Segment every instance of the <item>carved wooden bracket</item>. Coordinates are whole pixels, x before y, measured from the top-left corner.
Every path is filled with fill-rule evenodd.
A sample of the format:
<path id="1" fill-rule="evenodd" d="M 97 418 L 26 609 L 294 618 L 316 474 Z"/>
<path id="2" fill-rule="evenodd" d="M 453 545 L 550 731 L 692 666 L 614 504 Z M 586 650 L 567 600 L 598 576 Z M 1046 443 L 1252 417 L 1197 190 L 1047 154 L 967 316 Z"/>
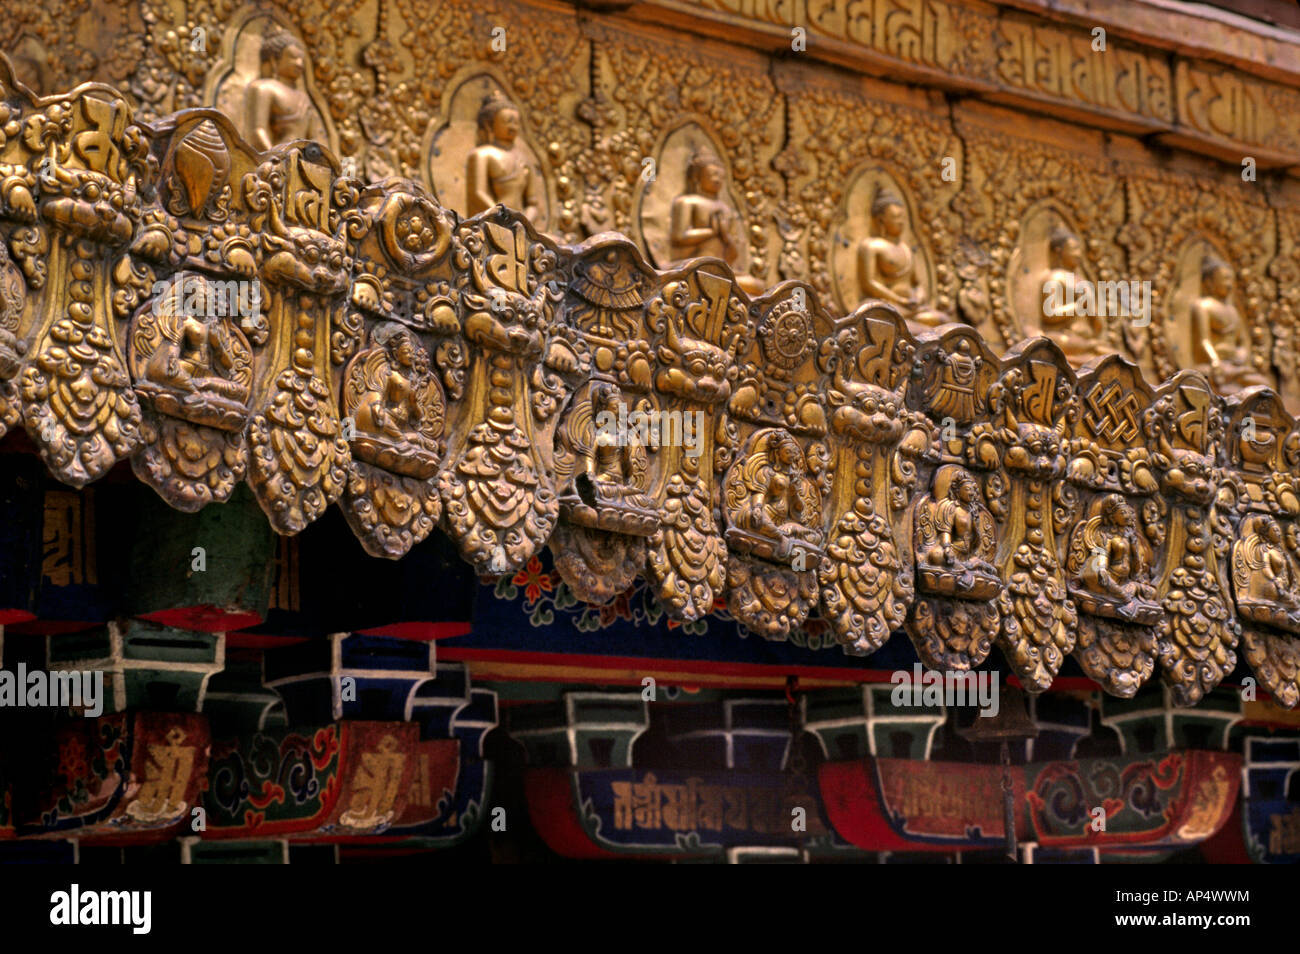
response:
<path id="1" fill-rule="evenodd" d="M 368 552 L 396 560 L 440 524 L 480 573 L 512 573 L 549 543 L 560 574 L 581 600 L 607 602 L 644 573 L 673 617 L 694 620 L 724 602 L 749 630 L 779 640 L 820 611 L 848 653 L 870 653 L 905 628 L 928 666 L 961 670 L 980 665 L 996 640 L 1027 688 L 1046 690 L 1069 652 L 1111 693 L 1131 697 L 1158 666 L 1182 703 L 1193 704 L 1234 670 L 1239 641 L 1262 684 L 1288 707 L 1300 701 L 1300 431 L 1273 391 L 1252 388 L 1226 402 L 1198 372 L 1182 372 L 1154 389 L 1125 358 L 1095 358 L 1076 375 L 1053 340 L 1031 337 L 1000 359 L 971 327 L 952 324 L 914 334 L 895 307 L 874 300 L 841 317 L 802 283 L 785 282 L 752 299 L 723 260 L 697 259 L 656 271 L 629 239 L 610 233 L 564 247 L 501 205 L 465 220 L 407 179 L 362 183 L 320 145 L 299 140 L 258 154 L 217 110 L 184 110 L 154 125 L 136 121 L 124 96 L 99 83 L 40 98 L 15 82 L 7 64 L 0 70 L 0 433 L 21 423 L 57 479 L 80 488 L 123 459 L 174 508 L 196 512 L 247 482 L 276 532 L 295 535 L 336 502 Z"/>

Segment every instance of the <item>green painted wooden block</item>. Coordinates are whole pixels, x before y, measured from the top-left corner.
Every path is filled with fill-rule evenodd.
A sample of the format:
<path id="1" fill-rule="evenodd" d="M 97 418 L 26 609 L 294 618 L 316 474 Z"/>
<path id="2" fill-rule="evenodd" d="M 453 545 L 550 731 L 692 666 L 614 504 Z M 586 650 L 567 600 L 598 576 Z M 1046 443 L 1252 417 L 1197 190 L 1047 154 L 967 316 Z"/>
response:
<path id="1" fill-rule="evenodd" d="M 138 490 L 141 496 L 131 555 L 131 577 L 126 610 L 132 615 L 161 625 L 203 632 L 224 632 L 258 624 L 265 618 L 270 588 L 274 534 L 248 489 L 241 485 L 227 503 L 210 505 L 195 514 L 176 511 L 142 485 Z"/>
<path id="2" fill-rule="evenodd" d="M 117 712 L 133 709 L 179 712 L 200 712 L 207 681 L 224 667 L 224 635 L 186 631 L 156 625 L 138 620 L 130 620 L 83 632 L 48 637 L 48 665 L 51 670 L 103 671 L 104 712 Z"/>
<path id="3" fill-rule="evenodd" d="M 911 693 L 895 693 L 897 686 L 892 685 L 864 685 L 820 690 L 801 694 L 801 711 L 804 728 L 816 737 L 826 758 L 833 761 L 860 758 L 868 755 L 920 759 L 929 758 L 936 733 L 947 717 L 943 706 L 912 704 Z"/>
<path id="4" fill-rule="evenodd" d="M 632 763 L 632 749 L 636 739 L 650 727 L 647 704 L 639 690 L 633 692 L 565 692 L 559 703 L 524 706 L 510 711 L 509 734 L 524 745 L 531 765 L 566 765 L 583 769 L 630 767 Z"/>

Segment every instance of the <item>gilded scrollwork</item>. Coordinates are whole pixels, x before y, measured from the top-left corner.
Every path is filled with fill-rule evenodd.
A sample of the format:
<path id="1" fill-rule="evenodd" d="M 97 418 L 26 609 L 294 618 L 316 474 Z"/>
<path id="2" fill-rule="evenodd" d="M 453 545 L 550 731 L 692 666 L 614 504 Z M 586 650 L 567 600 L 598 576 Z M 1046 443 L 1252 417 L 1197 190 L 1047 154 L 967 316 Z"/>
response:
<path id="1" fill-rule="evenodd" d="M 142 215 L 143 195 L 157 174 L 145 130 L 134 121 L 128 103 L 111 87 L 88 83 L 68 94 L 37 98 L 15 84 L 8 62 L 0 62 L 0 92 L 4 93 L 9 121 L 0 156 L 0 187 L 6 219 L 17 224 L 9 243 L 29 283 L 36 277 L 44 291 L 26 307 L 12 335 L 22 356 L 14 383 L 26 428 L 52 472 L 68 485 L 81 486 L 96 479 L 140 445 L 140 411 L 123 356 L 125 321 L 142 295 L 144 281 L 125 252 Z M 25 260 L 29 254 L 41 257 L 39 265 Z"/>
<path id="2" fill-rule="evenodd" d="M 277 532 L 295 534 L 319 517 L 343 492 L 351 458 L 336 405 L 337 367 L 343 356 L 333 345 L 333 332 L 343 323 L 352 262 L 344 239 L 345 227 L 359 194 L 339 174 L 338 163 L 318 146 L 294 144 L 263 153 L 257 166 L 240 177 L 239 200 L 249 211 L 249 224 L 258 243 L 259 275 L 269 331 L 265 357 L 258 363 L 247 435 L 250 454 L 248 482 Z"/>
<path id="3" fill-rule="evenodd" d="M 825 554 L 824 504 L 831 482 L 827 411 L 817 363 L 819 344 L 831 329 L 831 320 L 816 305 L 810 288 L 787 282 L 761 298 L 750 308 L 755 320 L 755 336 L 738 364 L 742 370 L 728 406 L 741 446 L 722 483 L 722 511 L 726 528 L 728 606 L 739 622 L 767 638 L 784 639 L 808 617 L 818 599 L 818 571 Z"/>
<path id="4" fill-rule="evenodd" d="M 1000 367 L 998 359 L 972 329 L 957 326 L 919 342 L 916 359 L 919 380 L 908 390 L 908 407 L 918 412 L 897 453 L 898 464 L 917 470 L 916 488 L 905 515 L 906 549 L 914 563 L 916 596 L 904 626 L 924 664 L 938 670 L 969 670 L 978 666 L 988 657 L 1004 611 L 1003 582 L 996 567 L 997 527 L 982 493 L 980 476 L 989 481 L 998 462 L 996 450 L 983 435 L 990 412 L 989 398 Z"/>
<path id="5" fill-rule="evenodd" d="M 560 513 L 553 466 L 554 436 L 560 407 L 589 372 L 590 362 L 585 341 L 563 322 L 560 253 L 553 244 L 542 239 L 522 215 L 499 206 L 458 226 L 454 261 L 462 332 L 471 349 L 465 396 L 450 429 L 447 456 L 438 477 L 446 522 L 464 557 L 487 573 L 502 573 L 519 568 L 547 541 Z"/>
<path id="6" fill-rule="evenodd" d="M 1006 587 L 998 642 L 1013 669 L 1031 692 L 1047 689 L 1076 641 L 1077 611 L 1069 596 L 1053 539 L 1059 530 L 1062 484 L 1067 462 L 1068 434 L 1079 411 L 1074 374 L 1059 349 L 1046 338 L 1032 338 L 1014 347 L 1003 359 L 1003 370 L 988 396 L 992 419 L 979 438 L 995 447 L 1002 467 L 984 487 L 1000 526 L 997 563 Z"/>
<path id="7" fill-rule="evenodd" d="M 847 651 L 862 654 L 876 650 L 904 623 L 913 595 L 911 564 L 910 525 L 903 514 L 916 482 L 916 461 L 896 452 L 900 441 L 914 422 L 905 402 L 915 344 L 899 312 L 883 302 L 868 302 L 834 325 L 819 347 L 818 360 L 825 379 L 825 401 L 831 452 L 830 492 L 826 500 L 827 556 L 819 568 L 821 611 Z"/>
<path id="8" fill-rule="evenodd" d="M 1074 421 L 1067 478 L 1077 499 L 1069 509 L 1074 528 L 1059 538 L 1069 594 L 1078 608 L 1078 638 L 1074 654 L 1085 673 L 1116 695 L 1131 698 L 1153 673 L 1156 655 L 1156 627 L 1164 614 L 1156 596 L 1154 573 L 1157 548 L 1164 542 L 1159 531 L 1159 510 L 1155 497 L 1159 487 L 1142 418 L 1154 397 L 1136 365 L 1121 356 L 1114 355 L 1089 363 L 1079 376 L 1080 413 Z"/>
<path id="9" fill-rule="evenodd" d="M 1230 551 L 1223 553 L 1229 572 L 1244 656 L 1265 688 L 1289 708 L 1300 702 L 1300 562 L 1297 558 L 1298 533 L 1296 519 L 1300 514 L 1297 465 L 1300 449 L 1293 419 L 1272 389 L 1254 388 L 1228 399 L 1224 453 L 1225 475 L 1215 504 L 1235 526 Z"/>
<path id="10" fill-rule="evenodd" d="M 19 343 L 16 334 L 27 299 L 27 283 L 20 269 L 12 260 L 3 243 L 0 243 L 0 437 L 21 421 L 20 408 L 13 380 L 20 367 Z"/>
<path id="11" fill-rule="evenodd" d="M 1198 372 L 1183 371 L 1156 390 L 1154 403 L 1144 412 L 1144 427 L 1155 451 L 1152 459 L 1161 494 L 1169 509 L 1164 545 L 1157 566 L 1157 593 L 1165 612 L 1157 628 L 1157 656 L 1164 678 L 1179 705 L 1194 705 L 1235 668 L 1238 637 L 1225 577 L 1220 569 L 1221 545 L 1216 544 L 1216 536 L 1223 537 L 1214 508 L 1221 475 L 1217 458 L 1225 434 L 1221 400 Z"/>
<path id="12" fill-rule="evenodd" d="M 507 199 L 465 220 L 417 181 L 432 164 L 418 143 L 450 101 L 393 98 L 376 109 L 404 111 L 385 161 L 412 178 L 377 178 L 380 149 L 365 153 L 366 182 L 324 147 L 269 131 L 258 150 L 215 108 L 138 122 L 126 97 L 101 84 L 41 98 L 0 76 L 0 430 L 22 421 L 57 479 L 80 487 L 124 459 L 175 508 L 194 511 L 248 483 L 278 533 L 297 534 L 336 502 L 371 555 L 398 558 L 440 525 L 481 573 L 508 574 L 551 545 L 559 573 L 580 600 L 606 603 L 644 574 L 671 617 L 692 621 L 724 605 L 749 631 L 787 639 L 816 612 L 848 653 L 870 654 L 902 627 L 930 667 L 967 670 L 984 662 L 995 638 L 1027 687 L 1047 689 L 1069 651 L 1109 693 L 1131 697 L 1159 664 L 1179 703 L 1194 703 L 1234 670 L 1237 641 L 1264 687 L 1287 706 L 1300 703 L 1300 435 L 1279 395 L 1250 386 L 1287 367 L 1295 227 L 1286 208 L 1221 198 L 1182 172 L 1107 182 L 1101 161 L 971 128 L 965 144 L 908 104 L 836 111 L 853 97 L 803 91 L 758 71 L 593 25 L 596 68 L 586 80 L 547 75 L 534 51 L 515 64 L 482 49 L 454 69 L 427 50 L 418 62 L 475 92 L 486 75 L 511 105 L 484 110 L 483 201 Z M 1120 279 L 1120 248 L 1155 287 L 1150 331 L 1105 324 L 1022 325 L 1022 288 L 1067 299 L 1082 283 Z M 340 117 L 343 53 L 333 26 L 300 31 L 323 111 L 356 148 L 360 108 Z M 512 153 L 515 118 L 528 132 L 547 190 L 547 225 Z M 399 0 L 385 7 L 366 68 L 392 79 L 382 55 L 415 8 Z M 642 228 L 641 160 L 660 159 L 663 232 Z M 442 36 L 472 19 L 457 2 L 426 16 L 418 37 Z M 577 82 L 639 77 L 635 92 L 582 101 Z M 777 153 L 783 115 L 792 141 L 822 137 L 815 170 L 793 148 Z M 1151 388 L 1139 365 L 1183 360 L 1198 366 Z M 587 64 L 579 24 L 566 20 L 563 62 Z M 925 166 L 947 149 L 973 166 L 949 180 Z M 846 280 L 853 298 L 888 290 L 898 302 L 826 304 Z M 747 294 L 803 261 L 813 278 Z M 601 222 L 638 234 L 600 234 L 575 247 L 562 242 Z M 1004 332 L 999 359 L 975 325 Z M 826 249 L 848 237 L 847 273 Z M 581 119 L 556 119 L 559 102 L 580 106 Z M 922 328 L 925 313 L 967 320 Z M 850 207 L 868 227 L 852 236 Z M 305 0 L 284 16 L 299 25 Z"/>
<path id="13" fill-rule="evenodd" d="M 728 549 L 715 515 L 719 505 L 719 475 L 732 463 L 738 442 L 737 430 L 724 411 L 738 377 L 737 359 L 753 338 L 753 323 L 724 263 L 702 259 L 661 275 L 646 304 L 646 320 L 656 344 L 654 381 L 660 421 L 677 414 L 683 438 L 689 420 L 696 436 L 693 447 L 681 439 L 661 448 L 651 467 L 651 494 L 660 513 L 661 527 L 649 543 L 648 573 L 669 614 L 684 620 L 695 620 L 711 611 L 715 600 L 725 593 Z"/>

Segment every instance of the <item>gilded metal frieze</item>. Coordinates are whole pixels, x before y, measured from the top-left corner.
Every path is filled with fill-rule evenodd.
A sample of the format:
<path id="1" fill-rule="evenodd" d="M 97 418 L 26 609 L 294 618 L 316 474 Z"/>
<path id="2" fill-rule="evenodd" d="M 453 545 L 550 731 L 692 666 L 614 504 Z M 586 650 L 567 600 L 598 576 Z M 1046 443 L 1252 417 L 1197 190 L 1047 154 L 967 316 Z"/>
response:
<path id="1" fill-rule="evenodd" d="M 1300 436 L 1280 397 L 1247 378 L 1260 368 L 1256 314 L 1286 317 L 1268 210 L 1196 194 L 1208 212 L 1158 211 L 1158 200 L 1183 194 L 1136 174 L 1091 211 L 1052 188 L 1002 185 L 985 143 L 976 179 L 1006 232 L 975 232 L 972 245 L 985 257 L 969 287 L 945 192 L 879 143 L 844 154 L 844 183 L 866 176 L 873 223 L 854 248 L 868 264 L 858 291 L 894 291 L 847 307 L 827 298 L 835 284 L 774 280 L 780 174 L 761 166 L 777 139 L 764 130 L 741 143 L 734 120 L 672 100 L 645 105 L 646 156 L 659 164 L 641 199 L 662 213 L 659 235 L 604 193 L 632 231 L 567 243 L 565 192 L 529 190 L 568 161 L 526 123 L 518 84 L 472 74 L 447 130 L 473 111 L 477 140 L 453 157 L 465 191 L 486 190 L 463 214 L 430 192 L 419 160 L 401 177 L 375 178 L 321 144 L 300 140 L 253 147 L 235 119 L 205 107 L 144 123 L 121 93 L 97 83 L 41 98 L 0 71 L 0 425 L 23 426 L 57 478 L 80 487 L 124 460 L 174 508 L 197 511 L 247 482 L 278 533 L 295 535 L 336 502 L 370 554 L 397 559 L 440 525 L 480 573 L 508 574 L 551 545 L 559 572 L 580 599 L 606 603 L 644 574 L 673 618 L 693 621 L 724 603 L 745 628 L 781 640 L 819 613 L 848 653 L 869 654 L 903 628 L 927 665 L 953 670 L 980 666 L 996 642 L 1026 687 L 1046 690 L 1070 652 L 1109 693 L 1130 696 L 1159 666 L 1179 702 L 1192 705 L 1233 671 L 1239 643 L 1264 686 L 1288 706 L 1298 702 Z M 1118 248 L 1146 264 L 1172 315 L 1185 305 L 1189 329 L 1204 328 L 1204 371 L 1184 370 L 1154 387 L 1133 359 L 1072 351 L 1054 328 L 1016 328 L 1017 344 L 990 343 L 972 323 L 925 324 L 922 306 L 940 304 L 971 321 L 966 292 L 1012 320 L 1014 275 L 1065 296 L 1068 273 L 1103 282 L 1118 266 Z M 638 43 L 598 45 L 598 54 L 666 87 L 682 87 L 681 65 Z M 1032 153 L 1036 178 L 1103 183 L 1043 147 Z M 1140 208 L 1153 221 L 1144 235 L 1122 228 L 1116 208 Z M 910 119 L 886 107 L 837 135 Z M 830 165 L 796 173 L 812 189 L 838 174 Z M 833 202 L 821 205 L 820 242 L 834 236 Z M 951 145 L 918 125 L 916 142 Z M 1259 227 L 1246 251 L 1228 239 Z M 271 103 L 303 104 L 269 85 Z M 1156 364 L 1172 355 L 1150 332 Z"/>

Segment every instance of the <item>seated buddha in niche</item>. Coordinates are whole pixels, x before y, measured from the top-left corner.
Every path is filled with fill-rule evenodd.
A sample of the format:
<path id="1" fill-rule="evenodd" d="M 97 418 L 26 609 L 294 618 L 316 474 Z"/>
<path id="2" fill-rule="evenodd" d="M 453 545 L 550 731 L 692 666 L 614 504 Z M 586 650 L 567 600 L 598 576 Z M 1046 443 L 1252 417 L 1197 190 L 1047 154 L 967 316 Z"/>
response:
<path id="1" fill-rule="evenodd" d="M 1193 362 L 1207 373 L 1216 388 L 1229 393 L 1254 385 L 1270 383 L 1267 378 L 1256 370 L 1251 359 L 1249 333 L 1238 311 L 1231 301 L 1236 275 L 1230 265 L 1214 255 L 1205 255 L 1202 261 L 1201 270 L 1200 297 L 1193 303 L 1190 316 L 1193 347 Z"/>
<path id="2" fill-rule="evenodd" d="M 991 514 L 980 502 L 980 488 L 974 477 L 967 471 L 955 465 L 945 465 L 936 472 L 932 494 L 922 499 L 917 508 L 915 518 L 915 543 L 919 584 L 925 592 L 977 600 L 989 599 L 1001 589 L 1001 580 L 991 561 L 995 553 L 995 530 Z"/>
<path id="3" fill-rule="evenodd" d="M 1092 289 L 1083 271 L 1083 248 L 1079 237 L 1069 229 L 1058 227 L 1053 229 L 1048 238 L 1048 265 L 1035 282 L 1041 289 L 1041 331 L 1057 344 L 1073 364 L 1079 364 L 1095 356 L 1107 353 L 1102 322 L 1099 316 Z"/>
<path id="4" fill-rule="evenodd" d="M 1272 516 L 1255 514 L 1245 520 L 1232 552 L 1233 581 L 1237 606 L 1241 617 L 1256 623 L 1274 626 L 1293 633 L 1300 632 L 1300 587 L 1294 562 L 1285 545 L 1280 524 Z"/>
<path id="5" fill-rule="evenodd" d="M 895 193 L 878 187 L 872 202 L 871 211 L 872 234 L 859 243 L 857 256 L 860 297 L 880 299 L 898 307 L 908 321 L 931 327 L 951 321 L 947 315 L 928 307 L 928 293 L 923 262 L 905 239 L 908 222 L 908 214 L 903 200 Z"/>
<path id="6" fill-rule="evenodd" d="M 298 139 L 325 140 L 325 131 L 316 108 L 301 83 L 306 67 L 305 49 L 298 39 L 283 29 L 274 27 L 262 36 L 260 51 L 261 77 L 248 83 L 245 102 L 245 133 L 256 148 L 263 150 Z"/>
<path id="7" fill-rule="evenodd" d="M 588 406 L 579 412 L 581 438 L 573 443 L 578 462 L 571 493 L 562 494 L 560 504 L 565 518 L 581 526 L 640 536 L 650 535 L 657 526 L 658 520 L 653 503 L 646 493 L 649 463 L 646 451 L 635 425 L 622 432 L 608 424 L 628 414 L 622 390 L 612 382 L 597 380 L 590 387 Z"/>
<path id="8" fill-rule="evenodd" d="M 732 524 L 725 535 L 732 550 L 780 562 L 789 562 L 797 550 L 802 550 L 805 568 L 815 565 L 822 552 L 821 506 L 814 484 L 808 476 L 805 454 L 794 437 L 782 428 L 758 432 L 747 458 L 730 472 L 724 490 L 727 514 Z"/>
<path id="9" fill-rule="evenodd" d="M 739 260 L 744 247 L 739 233 L 743 223 L 725 195 L 726 169 L 720 158 L 707 148 L 693 150 L 686 171 L 684 192 L 673 200 L 670 209 L 669 250 L 674 261 L 706 256 L 721 258 L 735 270 L 741 265 Z M 762 285 L 753 276 L 737 275 L 740 286 L 752 294 L 761 291 Z"/>
<path id="10" fill-rule="evenodd" d="M 355 422 L 354 452 L 358 457 L 399 473 L 422 478 L 429 476 L 436 468 L 439 455 L 444 408 L 440 387 L 433 375 L 428 354 L 411 330 L 392 322 L 378 325 L 371 338 L 371 347 L 357 355 L 349 369 L 345 383 L 344 406 Z"/>
<path id="11" fill-rule="evenodd" d="M 1136 512 L 1122 495 L 1112 493 L 1098 499 L 1091 506 L 1088 519 L 1078 525 L 1071 542 L 1067 565 L 1071 593 L 1085 613 L 1147 625 L 1159 619 L 1160 607 L 1155 601 L 1156 591 L 1150 580 L 1151 552 L 1144 539 L 1138 535 Z"/>
<path id="12" fill-rule="evenodd" d="M 539 228 L 545 224 L 542 220 L 545 204 L 541 183 L 520 143 L 521 119 L 519 111 L 499 91 L 495 90 L 484 98 L 477 115 L 477 144 L 466 160 L 466 215 L 473 216 L 500 204 L 524 213 Z"/>

